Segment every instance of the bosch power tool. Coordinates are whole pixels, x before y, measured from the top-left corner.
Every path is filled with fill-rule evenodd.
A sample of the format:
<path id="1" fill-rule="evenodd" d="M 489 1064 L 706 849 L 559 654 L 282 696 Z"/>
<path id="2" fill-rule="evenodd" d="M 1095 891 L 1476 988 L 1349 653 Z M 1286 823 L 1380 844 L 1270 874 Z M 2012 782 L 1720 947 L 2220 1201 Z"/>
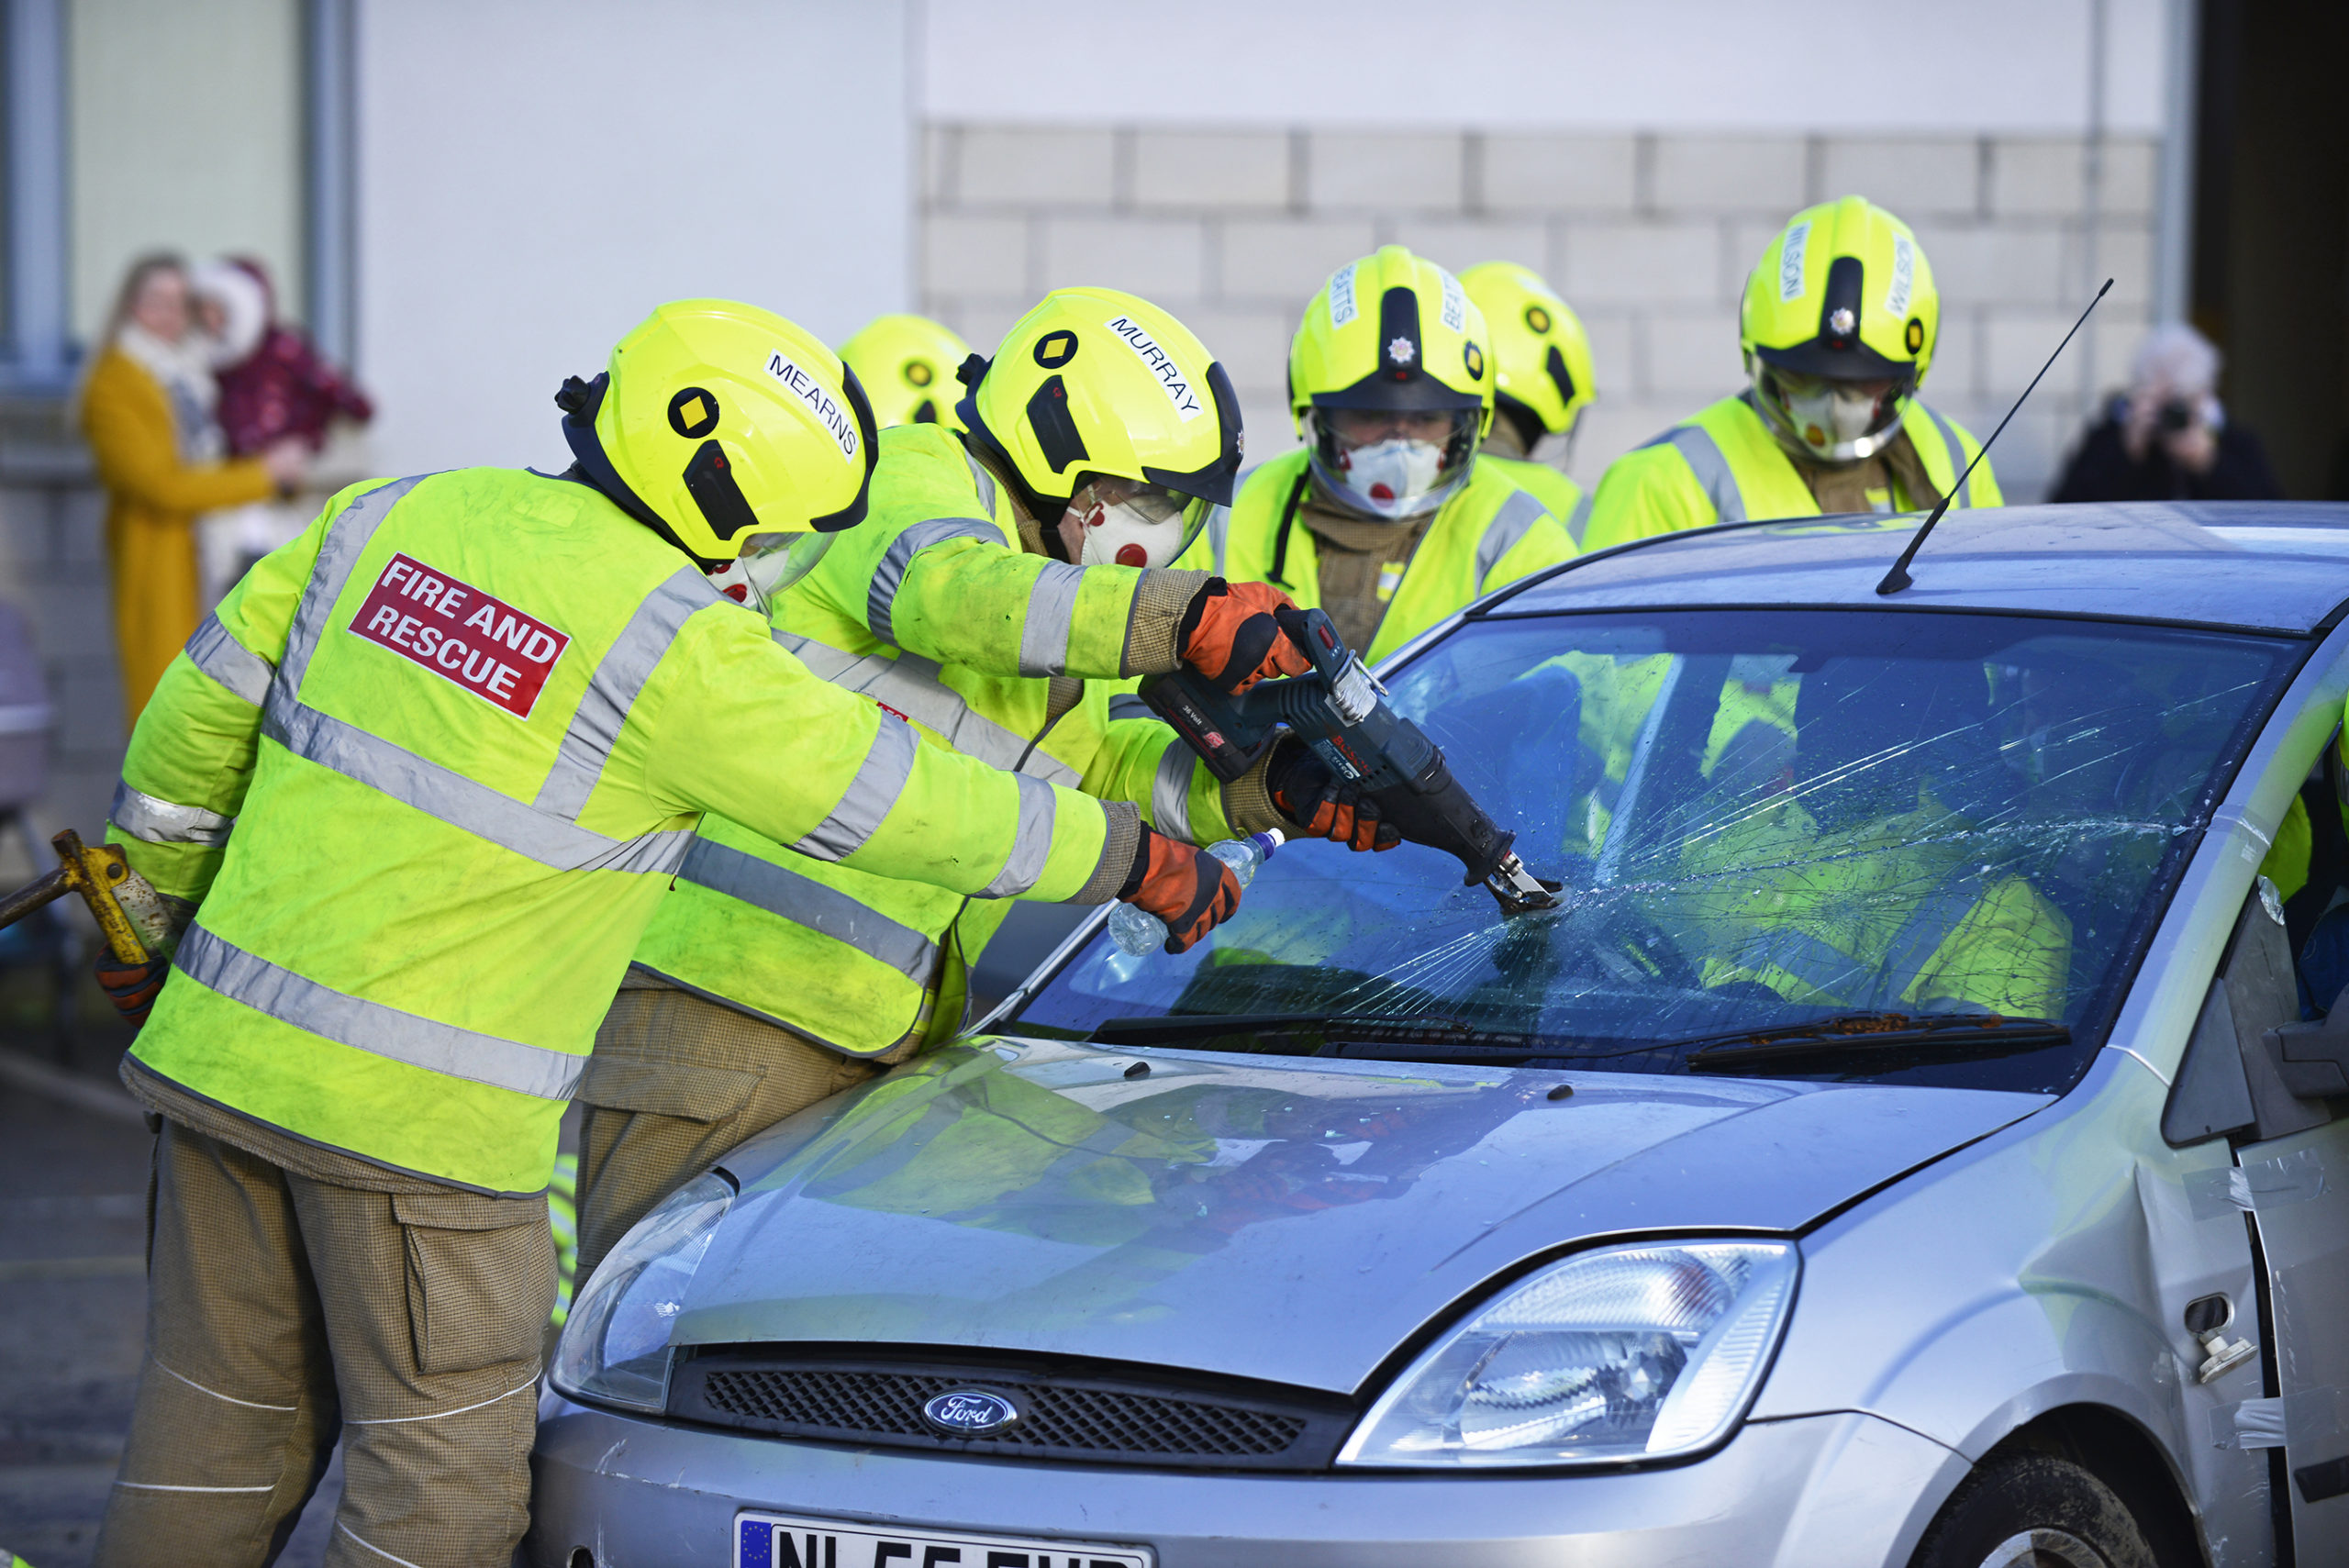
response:
<path id="1" fill-rule="evenodd" d="M 1337 778 L 1354 782 L 1405 840 L 1452 854 L 1464 863 L 1466 884 L 1484 883 L 1508 916 L 1559 906 L 1555 886 L 1533 878 L 1512 851 L 1514 834 L 1501 828 L 1453 777 L 1440 749 L 1412 722 L 1395 711 L 1382 687 L 1341 639 L 1324 611 L 1285 608 L 1275 613 L 1282 630 L 1302 650 L 1314 667 L 1312 674 L 1259 683 L 1238 695 L 1221 690 L 1189 666 L 1143 679 L 1138 694 L 1227 783 L 1242 775 L 1286 734 L 1310 747 Z"/>

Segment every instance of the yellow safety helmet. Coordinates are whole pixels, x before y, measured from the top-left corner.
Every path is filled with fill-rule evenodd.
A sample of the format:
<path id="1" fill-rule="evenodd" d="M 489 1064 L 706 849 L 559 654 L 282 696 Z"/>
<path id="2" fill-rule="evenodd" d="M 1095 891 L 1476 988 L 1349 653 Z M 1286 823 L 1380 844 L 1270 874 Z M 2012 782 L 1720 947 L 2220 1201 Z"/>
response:
<path id="1" fill-rule="evenodd" d="M 878 316 L 840 347 L 840 357 L 854 372 L 874 403 L 876 417 L 884 427 L 941 422 L 959 428 L 954 414 L 954 372 L 971 353 L 970 346 L 948 327 L 926 317 L 908 313 Z"/>
<path id="2" fill-rule="evenodd" d="M 1848 463 L 1875 455 L 1898 434 L 1903 411 L 1928 373 L 1937 336 L 1939 298 L 1926 258 L 1909 226 L 1860 196 L 1849 196 L 1799 212 L 1765 250 L 1746 283 L 1741 312 L 1741 343 L 1757 406 L 1783 445 L 1795 456 L 1819 464 Z"/>
<path id="3" fill-rule="evenodd" d="M 614 348 L 607 371 L 587 384 L 570 377 L 555 399 L 564 413 L 563 432 L 584 478 L 712 573 L 742 559 L 760 592 L 774 593 L 812 566 L 834 534 L 863 520 L 878 450 L 874 415 L 855 375 L 813 335 L 781 316 L 739 302 L 699 298 L 662 304 Z"/>
<path id="4" fill-rule="evenodd" d="M 1130 294 L 1096 286 L 1055 289 L 1011 327 L 990 361 L 973 355 L 957 373 L 970 390 L 956 407 L 971 445 L 997 461 L 1027 509 L 1044 525 L 1047 540 L 1079 489 L 1096 477 L 1119 482 L 1101 488 L 1134 519 L 1182 526 L 1114 558 L 1130 563 L 1167 565 L 1198 531 L 1212 506 L 1229 506 L 1242 453 L 1241 414 L 1228 375 L 1194 334 L 1168 313 Z"/>
<path id="5" fill-rule="evenodd" d="M 1575 312 L 1536 272 L 1515 263 L 1494 261 L 1473 266 L 1460 273 L 1460 283 L 1485 317 L 1491 339 L 1497 410 L 1511 418 L 1529 453 L 1543 435 L 1569 436 L 1596 395 L 1593 361 L 1587 335 Z"/>
<path id="6" fill-rule="evenodd" d="M 1389 246 L 1339 269 L 1311 299 L 1291 344 L 1287 389 L 1299 432 L 1308 444 L 1313 471 L 1332 497 L 1366 515 L 1391 519 L 1418 516 L 1442 504 L 1465 479 L 1494 413 L 1495 385 L 1486 319 L 1457 277 L 1401 246 Z M 1402 417 L 1442 417 L 1442 437 L 1408 435 L 1398 427 Z M 1359 441 L 1341 434 L 1338 425 L 1374 426 L 1386 415 L 1387 429 Z"/>

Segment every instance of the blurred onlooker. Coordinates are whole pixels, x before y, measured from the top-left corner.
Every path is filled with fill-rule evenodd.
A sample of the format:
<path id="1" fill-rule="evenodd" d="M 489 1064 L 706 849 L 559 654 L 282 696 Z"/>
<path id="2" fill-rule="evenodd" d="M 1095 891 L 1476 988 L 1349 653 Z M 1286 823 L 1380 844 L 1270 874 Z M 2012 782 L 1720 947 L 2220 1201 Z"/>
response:
<path id="1" fill-rule="evenodd" d="M 227 447 L 215 415 L 217 393 L 206 342 L 193 331 L 186 268 L 177 256 L 153 253 L 133 263 L 124 281 L 80 395 L 80 418 L 108 499 L 106 528 L 115 621 L 124 684 L 126 723 L 133 725 L 171 659 L 195 630 L 201 617 L 194 525 L 197 513 L 259 499 L 298 485 L 307 462 L 303 442 L 292 437 L 273 443 L 258 457 L 222 462 Z"/>
<path id="2" fill-rule="evenodd" d="M 262 264 L 251 258 L 231 257 L 199 262 L 190 273 L 198 321 L 210 342 L 210 362 L 218 384 L 217 417 L 231 457 L 264 454 L 274 442 L 296 437 L 314 453 L 324 445 L 330 423 L 339 417 L 363 425 L 373 417 L 371 401 L 320 355 L 304 330 L 275 318 L 273 284 Z M 206 601 L 215 600 L 262 556 L 296 536 L 310 519 L 301 503 L 256 502 L 213 514 L 203 520 L 198 530 Z"/>
<path id="3" fill-rule="evenodd" d="M 2175 322 L 2155 328 L 2137 353 L 2130 391 L 2110 400 L 2103 418 L 2086 433 L 2050 497 L 2056 502 L 2253 499 L 2281 498 L 2282 492 L 2255 434 L 2228 419 L 2215 394 L 2221 361 L 2218 350 L 2190 326 Z"/>

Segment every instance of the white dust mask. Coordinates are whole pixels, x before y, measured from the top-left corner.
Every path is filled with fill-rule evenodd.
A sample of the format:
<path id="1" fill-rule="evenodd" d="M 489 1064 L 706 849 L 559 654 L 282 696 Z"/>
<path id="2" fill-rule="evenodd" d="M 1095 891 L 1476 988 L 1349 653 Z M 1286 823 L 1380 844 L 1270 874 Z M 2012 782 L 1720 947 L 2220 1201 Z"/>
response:
<path id="1" fill-rule="evenodd" d="M 1397 517 L 1414 516 L 1440 503 L 1446 447 L 1437 443 L 1397 438 L 1351 449 L 1341 448 L 1336 463 L 1340 479 L 1358 503 L 1379 517 Z"/>
<path id="2" fill-rule="evenodd" d="M 1082 566 L 1115 564 L 1130 567 L 1167 567 L 1179 556 L 1186 540 L 1186 513 L 1180 508 L 1169 510 L 1165 500 L 1153 493 L 1128 500 L 1108 503 L 1096 498 L 1075 516 L 1083 542 L 1077 563 Z"/>

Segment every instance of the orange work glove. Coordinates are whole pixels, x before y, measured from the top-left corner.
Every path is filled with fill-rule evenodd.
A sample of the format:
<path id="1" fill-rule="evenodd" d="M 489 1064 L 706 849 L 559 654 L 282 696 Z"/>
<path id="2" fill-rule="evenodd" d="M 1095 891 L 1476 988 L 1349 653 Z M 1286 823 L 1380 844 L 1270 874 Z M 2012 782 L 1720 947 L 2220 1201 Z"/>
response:
<path id="1" fill-rule="evenodd" d="M 1170 932 L 1163 950 L 1170 953 L 1183 953 L 1236 910 L 1242 895 L 1239 883 L 1226 865 L 1197 848 L 1144 827 L 1133 870 L 1118 897 L 1163 920 Z"/>
<path id="2" fill-rule="evenodd" d="M 170 960 L 157 958 L 135 964 L 125 964 L 115 959 L 110 951 L 102 952 L 95 967 L 97 980 L 120 1015 L 136 1029 L 143 1025 L 169 972 Z"/>
<path id="3" fill-rule="evenodd" d="M 1238 694 L 1261 680 L 1278 675 L 1297 676 L 1309 673 L 1313 665 L 1279 628 L 1273 612 L 1296 606 L 1286 595 L 1266 584 L 1248 582 L 1230 584 L 1213 577 L 1192 600 L 1178 628 L 1179 656 L 1223 690 Z"/>
<path id="4" fill-rule="evenodd" d="M 1402 841 L 1399 829 L 1383 821 L 1377 803 L 1362 793 L 1359 781 L 1339 779 L 1310 747 L 1286 736 L 1278 744 L 1266 774 L 1266 784 L 1275 808 L 1297 826 L 1298 836 L 1320 838 L 1349 844 L 1355 851 L 1387 851 Z"/>

